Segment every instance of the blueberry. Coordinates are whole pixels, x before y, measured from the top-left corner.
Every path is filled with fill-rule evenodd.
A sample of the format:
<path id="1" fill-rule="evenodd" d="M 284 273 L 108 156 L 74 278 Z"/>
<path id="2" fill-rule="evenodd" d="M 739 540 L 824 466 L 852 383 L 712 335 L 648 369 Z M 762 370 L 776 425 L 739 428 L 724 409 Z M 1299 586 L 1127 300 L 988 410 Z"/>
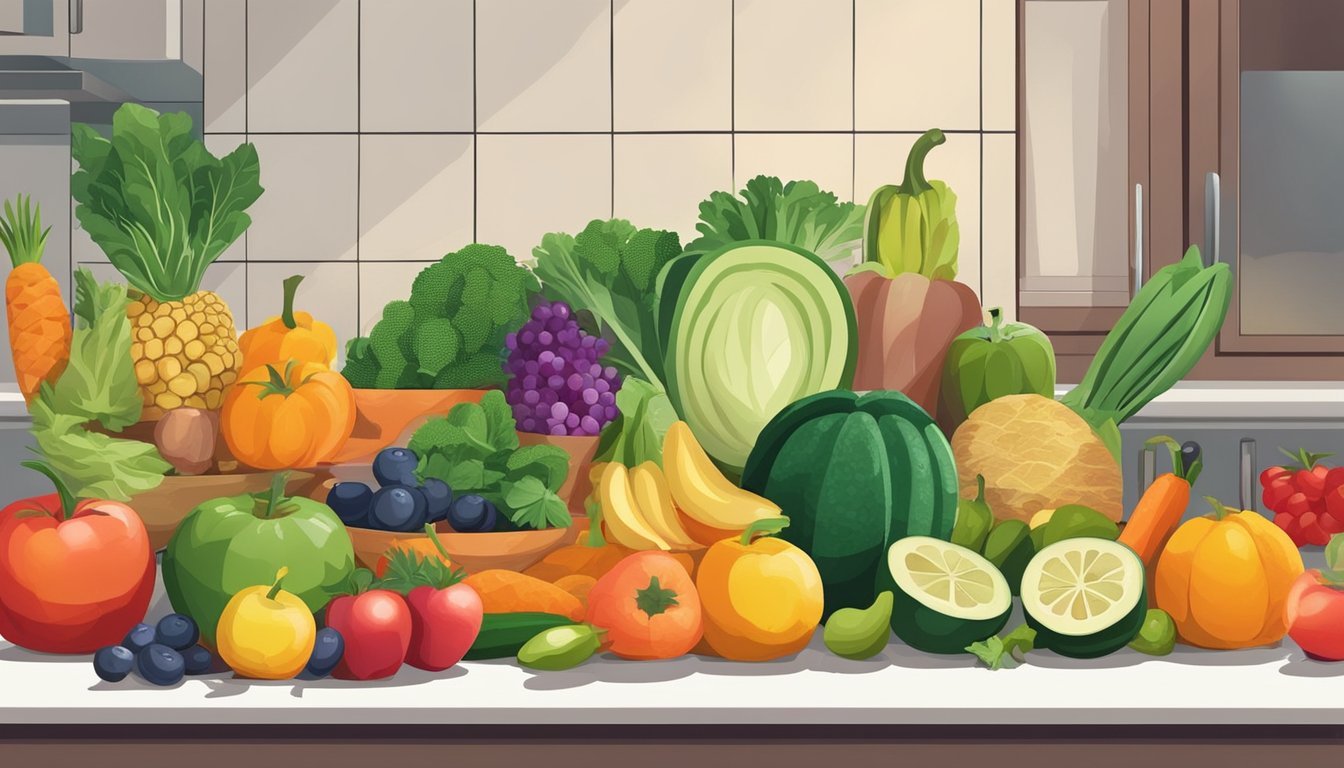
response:
<path id="1" fill-rule="evenodd" d="M 360 527 L 367 526 L 369 511 L 373 496 L 373 492 L 367 484 L 360 482 L 339 482 L 332 487 L 327 496 L 326 503 L 347 526 Z"/>
<path id="2" fill-rule="evenodd" d="M 374 494 L 371 510 L 370 520 L 374 527 L 389 531 L 406 532 L 417 531 L 425 526 L 427 518 L 427 503 L 423 494 L 417 488 L 401 485 L 393 485 L 382 488 Z"/>
<path id="3" fill-rule="evenodd" d="M 209 650 L 199 645 L 195 645 L 181 651 L 184 665 L 184 671 L 186 675 L 202 675 L 210 672 L 214 664 L 214 658 Z"/>
<path id="4" fill-rule="evenodd" d="M 453 529 L 459 532 L 482 532 L 494 530 L 497 516 L 497 511 L 494 504 L 475 494 L 469 494 L 457 498 L 451 505 L 448 516 L 448 520 Z"/>
<path id="5" fill-rule="evenodd" d="M 420 489 L 427 502 L 427 512 L 428 522 L 436 522 L 446 519 L 453 497 L 452 489 L 444 482 L 436 478 L 427 478 Z"/>
<path id="6" fill-rule="evenodd" d="M 137 656 L 137 668 L 141 677 L 151 684 L 164 687 L 174 685 L 181 680 L 185 672 L 184 658 L 178 651 L 158 643 L 154 643 L 143 649 Z"/>
<path id="7" fill-rule="evenodd" d="M 323 678 L 330 674 L 342 659 L 344 651 L 344 641 L 342 635 L 335 629 L 327 627 L 317 631 L 313 650 L 304 671 L 306 675 L 315 678 Z"/>
<path id="8" fill-rule="evenodd" d="M 198 641 L 200 634 L 196 623 L 190 618 L 182 614 L 172 613 L 160 620 L 156 627 L 156 642 L 162 644 L 179 651 L 192 647 Z"/>
<path id="9" fill-rule="evenodd" d="M 380 486 L 400 485 L 415 486 L 417 483 L 414 474 L 418 464 L 418 456 L 407 448 L 388 448 L 383 450 L 376 456 L 372 466 L 373 473 Z"/>
<path id="10" fill-rule="evenodd" d="M 93 661 L 94 670 L 98 677 L 109 682 L 120 682 L 129 674 L 135 665 L 135 655 L 126 647 L 117 645 L 101 648 L 95 653 Z"/>
<path id="11" fill-rule="evenodd" d="M 125 636 L 122 645 L 136 655 L 142 650 L 156 641 L 156 628 L 146 623 L 139 623 Z"/>

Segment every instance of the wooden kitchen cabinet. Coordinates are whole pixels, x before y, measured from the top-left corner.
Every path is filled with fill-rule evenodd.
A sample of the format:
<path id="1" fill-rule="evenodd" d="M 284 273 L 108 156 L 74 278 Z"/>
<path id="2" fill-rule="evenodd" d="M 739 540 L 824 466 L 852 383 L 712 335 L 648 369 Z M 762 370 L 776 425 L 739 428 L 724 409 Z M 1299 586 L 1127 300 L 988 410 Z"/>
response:
<path id="1" fill-rule="evenodd" d="M 1337 42 L 1344 25 L 1344 4 L 1331 0 L 1190 0 L 1187 195 L 1187 235 L 1231 267 L 1236 279 L 1231 305 L 1215 349 L 1194 372 L 1200 378 L 1337 380 L 1344 377 L 1344 315 L 1338 301 L 1344 285 L 1344 153 L 1338 126 L 1344 122 L 1344 51 Z"/>
<path id="2" fill-rule="evenodd" d="M 1106 332 L 1114 325 L 1136 289 L 1166 257 L 1182 252 L 1183 212 L 1180 4 L 1147 0 L 1019 0 L 1019 208 L 1018 317 L 1048 332 L 1056 348 L 1061 383 L 1078 381 Z"/>

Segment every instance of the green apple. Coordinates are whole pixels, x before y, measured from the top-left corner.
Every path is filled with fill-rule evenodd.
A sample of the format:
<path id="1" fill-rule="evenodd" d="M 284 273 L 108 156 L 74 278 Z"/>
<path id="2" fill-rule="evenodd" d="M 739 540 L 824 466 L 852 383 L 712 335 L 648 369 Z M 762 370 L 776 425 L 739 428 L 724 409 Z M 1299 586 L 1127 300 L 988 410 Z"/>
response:
<path id="1" fill-rule="evenodd" d="M 276 474 L 269 492 L 213 499 L 198 506 L 180 524 L 169 543 L 162 561 L 163 581 L 174 610 L 192 617 L 200 627 L 202 639 L 213 647 L 219 618 L 233 595 L 243 589 L 273 582 L 278 568 L 288 568 L 284 588 L 302 599 L 315 615 L 328 603 L 332 592 L 345 582 L 355 567 L 352 545 L 344 524 L 328 506 L 313 499 L 284 497 L 285 473 Z"/>

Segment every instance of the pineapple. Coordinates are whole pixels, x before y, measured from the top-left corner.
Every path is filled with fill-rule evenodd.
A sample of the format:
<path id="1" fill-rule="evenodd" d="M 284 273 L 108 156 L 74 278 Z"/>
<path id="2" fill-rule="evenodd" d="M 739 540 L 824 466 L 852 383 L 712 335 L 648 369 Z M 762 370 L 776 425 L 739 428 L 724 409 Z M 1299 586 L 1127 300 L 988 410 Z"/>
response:
<path id="1" fill-rule="evenodd" d="M 71 191 L 80 223 L 132 288 L 128 314 L 132 324 L 132 359 L 144 406 L 165 411 L 186 407 L 213 411 L 221 407 L 226 389 L 236 381 L 242 361 L 234 321 L 228 306 L 213 292 L 199 290 L 206 268 L 252 223 L 245 211 L 262 193 L 256 149 L 246 143 L 219 159 L 212 155 L 192 132 L 191 118 L 184 113 L 161 114 L 144 106 L 127 103 L 114 114 L 110 140 L 83 124 L 72 124 L 71 152 L 80 169 L 72 176 Z"/>
<path id="2" fill-rule="evenodd" d="M 214 292 L 199 291 L 180 301 L 160 302 L 143 293 L 127 307 L 133 328 L 132 355 L 144 405 L 167 411 L 185 406 L 213 411 L 220 407 L 225 389 L 237 379 L 241 362 L 234 322 L 228 307 Z"/>

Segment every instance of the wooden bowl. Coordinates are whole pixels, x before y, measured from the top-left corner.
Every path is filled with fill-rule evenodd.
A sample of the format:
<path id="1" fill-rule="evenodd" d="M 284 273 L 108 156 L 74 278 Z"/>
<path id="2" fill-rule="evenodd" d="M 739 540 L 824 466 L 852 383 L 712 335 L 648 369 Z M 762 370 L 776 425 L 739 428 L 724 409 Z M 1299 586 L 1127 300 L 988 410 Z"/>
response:
<path id="1" fill-rule="evenodd" d="M 134 496 L 128 503 L 140 516 L 146 528 L 152 547 L 156 550 L 166 547 L 178 525 L 198 505 L 216 498 L 263 492 L 269 489 L 274 473 L 270 471 L 190 476 L 167 476 L 157 488 Z M 291 470 L 286 486 L 287 495 L 310 496 L 314 486 L 321 487 L 323 478 L 314 472 Z"/>
<path id="2" fill-rule="evenodd" d="M 436 523 L 436 531 L 453 564 L 470 573 L 494 569 L 523 571 L 557 549 L 576 542 L 580 534 L 587 529 L 587 520 L 576 519 L 571 527 L 507 532 L 455 533 L 445 522 Z M 399 541 L 426 538 L 423 532 L 401 533 L 349 527 L 348 530 L 358 564 L 374 571 L 378 558 Z"/>
<path id="3" fill-rule="evenodd" d="M 567 452 L 570 458 L 568 474 L 558 493 L 561 498 L 566 500 L 571 516 L 586 515 L 585 501 L 593 490 L 590 470 L 599 442 L 599 436 L 556 436 L 524 432 L 518 432 L 520 446 L 539 445 L 551 445 L 561 448 Z"/>
<path id="4" fill-rule="evenodd" d="M 405 445 L 416 429 L 432 417 L 446 415 L 453 406 L 466 402 L 479 402 L 488 390 L 460 389 L 434 390 L 401 390 L 355 389 L 356 422 L 351 436 L 342 448 L 328 463 L 334 464 L 371 462 L 378 452 L 390 446 Z"/>

